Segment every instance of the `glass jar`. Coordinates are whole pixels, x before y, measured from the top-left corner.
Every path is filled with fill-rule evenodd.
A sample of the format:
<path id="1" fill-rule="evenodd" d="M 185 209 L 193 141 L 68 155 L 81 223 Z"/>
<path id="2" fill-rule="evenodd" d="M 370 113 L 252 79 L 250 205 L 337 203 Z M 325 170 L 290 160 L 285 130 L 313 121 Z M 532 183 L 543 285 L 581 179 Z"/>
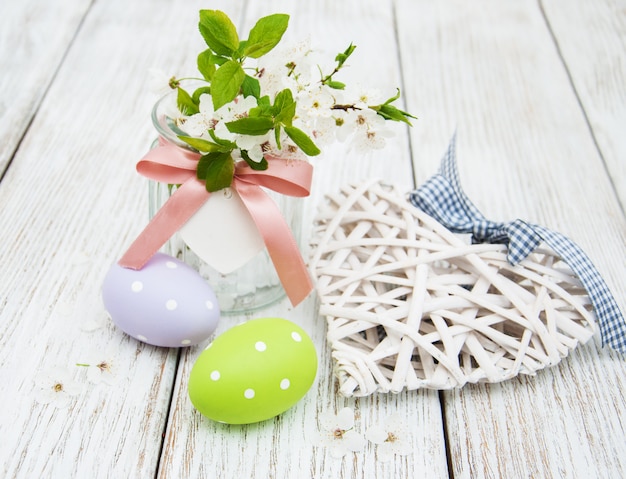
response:
<path id="1" fill-rule="evenodd" d="M 163 247 L 162 251 L 180 259 L 194 268 L 206 279 L 213 289 L 218 299 L 223 314 L 239 314 L 259 309 L 271 305 L 284 297 L 285 293 L 266 247 L 242 266 L 229 274 L 223 274 L 207 264 L 187 246 L 179 233 L 175 233 Z M 177 134 L 181 134 L 168 113 L 175 105 L 176 92 L 172 92 L 157 102 L 152 110 L 152 121 L 159 135 L 180 148 L 190 149 L 186 144 L 177 138 Z M 301 199 L 288 196 L 265 189 L 263 190 L 276 202 L 298 245 L 301 249 L 302 210 L 303 206 Z M 150 220 L 175 191 L 176 186 L 150 180 L 149 185 L 149 214 Z M 229 195 L 231 190 L 227 188 L 212 194 Z M 156 140 L 152 147 L 158 145 Z"/>

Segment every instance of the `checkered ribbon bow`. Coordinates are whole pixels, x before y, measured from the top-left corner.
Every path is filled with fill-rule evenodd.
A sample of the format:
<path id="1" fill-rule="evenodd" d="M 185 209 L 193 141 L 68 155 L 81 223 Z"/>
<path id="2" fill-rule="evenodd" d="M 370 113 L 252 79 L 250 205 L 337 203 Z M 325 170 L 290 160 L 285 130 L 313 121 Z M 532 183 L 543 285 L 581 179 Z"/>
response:
<path id="1" fill-rule="evenodd" d="M 442 160 L 440 171 L 416 190 L 409 194 L 409 198 L 412 203 L 455 233 L 472 233 L 472 243 L 500 243 L 508 245 L 507 261 L 514 265 L 525 259 L 534 249 L 544 242 L 567 263 L 581 281 L 587 292 L 594 307 L 599 324 L 603 345 L 607 344 L 621 353 L 626 353 L 626 322 L 614 298 L 605 282 L 588 257 L 576 244 L 560 233 L 518 219 L 508 223 L 499 223 L 487 220 L 465 195 L 461 187 L 455 157 L 456 134 L 452 139 L 447 152 Z"/>

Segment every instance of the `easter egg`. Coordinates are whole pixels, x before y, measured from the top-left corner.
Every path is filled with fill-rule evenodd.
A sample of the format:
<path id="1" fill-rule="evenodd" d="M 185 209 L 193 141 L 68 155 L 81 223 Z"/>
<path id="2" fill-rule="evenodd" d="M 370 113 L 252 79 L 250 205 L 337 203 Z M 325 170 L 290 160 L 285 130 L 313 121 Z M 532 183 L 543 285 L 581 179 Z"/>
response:
<path id="1" fill-rule="evenodd" d="M 219 336 L 199 356 L 193 366 L 189 377 L 188 392 L 192 403 L 197 410 L 209 419 L 230 424 L 245 424 L 259 422 L 275 417 L 290 408 L 304 396 L 313 383 L 317 370 L 317 355 L 312 341 L 303 329 L 291 321 L 279 318 L 263 318 L 251 320 L 231 328 Z"/>
<path id="2" fill-rule="evenodd" d="M 211 288 L 198 272 L 183 262 L 164 253 L 156 253 L 141 270 L 134 270 L 122 267 L 117 264 L 113 265 L 105 277 L 102 290 L 102 294 L 104 305 L 114 323 L 124 332 L 140 341 L 157 346 L 170 347 L 186 346 L 196 344 L 209 338 L 215 329 L 220 315 L 217 299 Z"/>

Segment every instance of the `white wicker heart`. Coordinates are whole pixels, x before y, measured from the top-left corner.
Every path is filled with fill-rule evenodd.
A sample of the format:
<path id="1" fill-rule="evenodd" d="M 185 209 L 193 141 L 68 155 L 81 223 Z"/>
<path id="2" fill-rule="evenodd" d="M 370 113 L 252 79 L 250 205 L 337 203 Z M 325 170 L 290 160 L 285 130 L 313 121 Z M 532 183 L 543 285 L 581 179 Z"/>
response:
<path id="1" fill-rule="evenodd" d="M 327 339 L 330 345 L 340 393 L 345 396 L 364 396 L 377 392 L 399 392 L 404 389 L 448 389 L 479 382 L 498 382 L 555 365 L 580 343 L 588 342 L 596 330 L 595 316 L 585 290 L 570 269 L 550 250 L 538 249 L 516 267 L 507 263 L 505 245 L 471 244 L 462 236 L 453 234 L 432 218 L 413 206 L 394 188 L 373 180 L 359 185 L 347 185 L 335 194 L 326 196 L 315 221 L 311 265 L 321 303 L 320 313 L 326 317 L 328 328 Z"/>

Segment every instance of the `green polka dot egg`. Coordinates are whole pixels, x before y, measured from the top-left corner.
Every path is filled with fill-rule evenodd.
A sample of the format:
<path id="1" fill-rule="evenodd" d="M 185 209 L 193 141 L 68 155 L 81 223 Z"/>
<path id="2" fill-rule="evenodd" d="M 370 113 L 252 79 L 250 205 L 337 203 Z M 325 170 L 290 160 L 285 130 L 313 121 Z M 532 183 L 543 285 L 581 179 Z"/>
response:
<path id="1" fill-rule="evenodd" d="M 270 419 L 289 409 L 305 395 L 313 383 L 317 370 L 317 355 L 312 341 L 303 329 L 291 321 L 279 318 L 263 318 L 251 320 L 234 327 L 217 337 L 197 359 L 190 373 L 188 391 L 192 403 L 197 410 L 209 419 L 227 424 L 250 424 Z"/>

